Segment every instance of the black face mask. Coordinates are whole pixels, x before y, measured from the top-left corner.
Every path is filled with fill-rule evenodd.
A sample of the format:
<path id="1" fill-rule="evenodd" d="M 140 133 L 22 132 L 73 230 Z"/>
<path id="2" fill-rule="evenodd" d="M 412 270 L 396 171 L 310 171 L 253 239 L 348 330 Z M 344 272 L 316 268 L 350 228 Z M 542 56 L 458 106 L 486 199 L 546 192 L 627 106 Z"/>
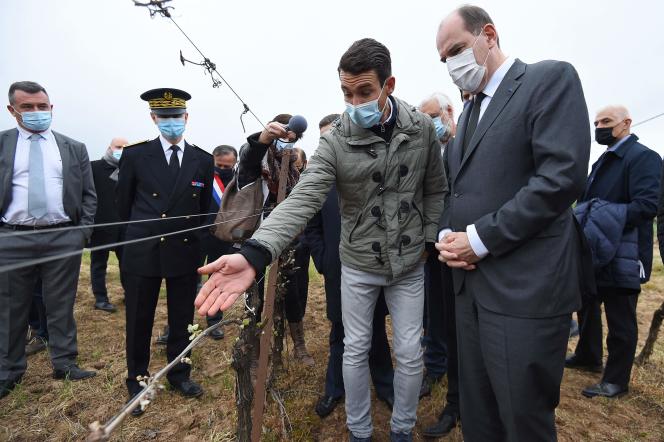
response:
<path id="1" fill-rule="evenodd" d="M 599 127 L 595 129 L 595 139 L 597 143 L 601 145 L 605 145 L 609 146 L 614 144 L 618 139 L 614 136 L 613 136 L 612 132 L 615 126 L 613 127 L 609 127 L 599 128 Z"/>
<path id="2" fill-rule="evenodd" d="M 233 169 L 224 169 L 216 167 L 214 168 L 215 172 L 220 178 L 225 187 L 232 179 L 234 175 L 234 173 Z"/>

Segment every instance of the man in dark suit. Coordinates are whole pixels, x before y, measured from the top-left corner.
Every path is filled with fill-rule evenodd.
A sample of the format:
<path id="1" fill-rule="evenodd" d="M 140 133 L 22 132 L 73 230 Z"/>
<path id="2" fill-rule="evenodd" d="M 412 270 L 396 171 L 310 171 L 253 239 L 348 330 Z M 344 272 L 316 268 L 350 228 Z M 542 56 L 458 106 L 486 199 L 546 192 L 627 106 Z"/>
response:
<path id="1" fill-rule="evenodd" d="M 460 420 L 458 377 L 458 366 L 454 294 L 451 270 L 447 265 L 441 265 L 436 254 L 430 254 L 427 258 L 425 273 L 426 312 L 428 319 L 425 323 L 425 338 L 429 335 L 425 345 L 424 360 L 427 373 L 423 380 L 420 397 L 431 391 L 432 380 L 431 371 L 435 374 L 437 366 L 446 370 L 440 372 L 440 376 L 447 373 L 447 383 L 446 402 L 433 425 L 422 429 L 422 435 L 428 437 L 442 437 L 450 433 Z M 449 179 L 448 152 L 447 145 L 453 142 L 456 132 L 454 110 L 450 98 L 441 93 L 435 93 L 420 105 L 420 110 L 432 117 L 443 149 L 443 166 Z"/>
<path id="2" fill-rule="evenodd" d="M 559 399 L 571 314 L 580 307 L 582 280 L 579 272 L 582 242 L 570 207 L 583 190 L 588 163 L 590 142 L 587 110 L 579 78 L 572 66 L 565 62 L 547 61 L 529 65 L 505 55 L 500 48 L 497 30 L 487 12 L 476 6 L 465 6 L 456 10 L 441 23 L 437 37 L 438 51 L 456 86 L 475 95 L 473 101 L 461 114 L 454 142 L 448 146 L 450 194 L 441 218 L 438 248 L 441 259 L 453 268 L 459 360 L 461 413 L 464 439 L 468 441 L 517 440 L 556 440 L 555 412 Z"/>
<path id="3" fill-rule="evenodd" d="M 36 82 L 22 81 L 10 85 L 8 110 L 17 121 L 17 127 L 0 132 L 0 233 L 2 244 L 0 248 L 0 266 L 12 265 L 35 259 L 83 250 L 91 229 L 62 229 L 71 226 L 85 226 L 93 223 L 96 204 L 96 196 L 88 157 L 85 145 L 50 129 L 52 108 L 47 91 Z M 6 396 L 21 380 L 26 370 L 25 343 L 30 306 L 32 302 L 36 279 L 41 278 L 43 282 L 42 292 L 49 333 L 48 347 L 56 379 L 78 380 L 94 376 L 95 372 L 80 369 L 77 365 L 77 332 L 73 312 L 80 268 L 81 254 L 0 273 L 0 398 Z"/>
<path id="4" fill-rule="evenodd" d="M 630 132 L 632 119 L 624 106 L 610 106 L 600 111 L 595 118 L 595 140 L 608 148 L 593 166 L 584 192 L 578 203 L 597 199 L 626 208 L 624 226 L 618 237 L 610 239 L 623 247 L 630 233 L 638 242 L 638 254 L 636 249 L 632 260 L 628 260 L 623 249 L 616 253 L 617 257 L 604 267 L 596 270 L 597 298 L 587 300 L 579 313 L 580 327 L 580 337 L 574 354 L 567 358 L 566 367 L 602 372 L 602 325 L 600 305 L 604 304 L 608 328 L 607 344 L 608 358 L 601 381 L 584 389 L 581 393 L 587 397 L 616 397 L 627 392 L 638 339 L 636 307 L 641 284 L 649 280 L 653 258 L 653 219 L 657 212 L 660 184 L 661 158 L 657 153 L 638 142 L 638 137 Z"/>
<path id="5" fill-rule="evenodd" d="M 344 397 L 345 392 L 342 371 L 345 333 L 342 320 L 341 299 L 341 263 L 339 253 L 339 247 L 341 231 L 341 218 L 336 187 L 333 186 L 319 213 L 312 218 L 304 232 L 305 242 L 311 250 L 311 255 L 317 270 L 324 276 L 327 312 L 328 319 L 331 323 L 329 339 L 329 352 L 324 393 L 316 403 L 315 412 L 322 418 L 330 414 Z M 393 383 L 394 372 L 392 366 L 391 355 L 385 327 L 385 318 L 388 313 L 384 295 L 380 295 L 373 317 L 372 340 L 369 356 L 370 375 L 376 391 L 376 396 L 391 408 L 394 400 Z M 320 120 L 319 127 L 321 134 L 330 129 L 333 122 L 339 118 L 339 114 L 331 114 Z"/>
<path id="6" fill-rule="evenodd" d="M 207 219 L 206 224 L 214 224 L 215 220 L 225 188 L 233 178 L 234 170 L 238 160 L 238 154 L 234 147 L 227 145 L 220 145 L 213 150 L 214 166 L 213 190 L 208 211 L 211 215 Z M 207 228 L 201 230 L 201 257 L 200 264 L 203 265 L 207 262 L 213 262 L 221 256 L 225 254 L 232 253 L 232 244 L 221 240 L 215 236 Z M 211 326 L 219 322 L 223 319 L 223 311 L 211 316 L 206 317 L 208 326 Z M 224 338 L 224 332 L 222 328 L 217 328 L 211 332 L 209 336 L 213 339 L 219 340 Z"/>
<path id="7" fill-rule="evenodd" d="M 152 119 L 162 134 L 153 140 L 126 147 L 121 158 L 117 192 L 117 200 L 120 219 L 133 221 L 159 218 L 158 221 L 128 224 L 125 240 L 155 238 L 125 246 L 121 269 L 126 286 L 126 344 L 128 373 L 127 386 L 132 397 L 142 390 L 136 377 L 149 375 L 150 343 L 156 305 L 162 280 L 166 279 L 169 333 L 167 345 L 167 357 L 170 362 L 182 352 L 189 342 L 187 326 L 193 322 L 193 305 L 198 277 L 196 271 L 201 257 L 200 236 L 196 229 L 205 223 L 205 217 L 199 215 L 208 213 L 212 192 L 213 160 L 210 154 L 184 140 L 183 136 L 187 118 L 186 101 L 192 97 L 179 89 L 164 88 L 146 91 L 141 98 L 149 102 Z M 171 385 L 185 397 L 197 397 L 203 393 L 202 387 L 190 379 L 191 365 L 180 363 L 166 375 Z M 141 408 L 136 408 L 134 415 L 142 414 Z"/>
<path id="8" fill-rule="evenodd" d="M 113 138 L 102 159 L 91 162 L 92 173 L 97 194 L 97 210 L 95 216 L 95 224 L 113 223 L 120 221 L 115 201 L 115 187 L 118 179 L 119 163 L 124 145 L 129 144 L 125 138 Z M 114 251 L 119 263 L 121 261 L 122 247 L 92 251 L 90 255 L 90 273 L 92 290 L 95 297 L 94 308 L 111 313 L 116 311 L 115 307 L 109 300 L 106 285 L 106 277 L 107 265 L 110 252 Z M 118 226 L 108 226 L 104 227 L 94 227 L 89 247 L 96 247 L 121 241 L 124 227 Z"/>

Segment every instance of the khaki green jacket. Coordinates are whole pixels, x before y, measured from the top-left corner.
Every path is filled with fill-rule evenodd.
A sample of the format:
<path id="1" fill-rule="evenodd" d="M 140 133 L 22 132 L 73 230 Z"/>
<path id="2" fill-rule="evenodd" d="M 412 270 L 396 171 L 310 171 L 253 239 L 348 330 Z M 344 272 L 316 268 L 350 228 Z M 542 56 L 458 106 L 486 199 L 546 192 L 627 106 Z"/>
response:
<path id="1" fill-rule="evenodd" d="M 333 128 L 321 136 L 318 148 L 291 194 L 276 208 L 253 235 L 253 239 L 266 248 L 274 260 L 320 209 L 333 183 L 337 185 L 341 215 L 340 259 L 344 265 L 361 271 L 396 277 L 414 268 L 421 260 L 426 242 L 436 242 L 438 221 L 442 211 L 447 188 L 440 147 L 431 118 L 398 99 L 398 118 L 389 145 L 371 131 L 355 125 L 346 112 L 334 123 Z"/>

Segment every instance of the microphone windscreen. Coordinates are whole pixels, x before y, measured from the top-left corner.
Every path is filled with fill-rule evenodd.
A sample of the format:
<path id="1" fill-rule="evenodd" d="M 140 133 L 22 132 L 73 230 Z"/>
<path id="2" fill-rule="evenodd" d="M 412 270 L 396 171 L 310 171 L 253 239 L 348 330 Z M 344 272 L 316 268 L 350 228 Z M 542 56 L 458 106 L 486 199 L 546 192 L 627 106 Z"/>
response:
<path id="1" fill-rule="evenodd" d="M 298 136 L 305 132 L 308 126 L 307 121 L 303 116 L 299 115 L 295 115 L 290 118 L 288 125 L 288 130 L 295 132 Z"/>

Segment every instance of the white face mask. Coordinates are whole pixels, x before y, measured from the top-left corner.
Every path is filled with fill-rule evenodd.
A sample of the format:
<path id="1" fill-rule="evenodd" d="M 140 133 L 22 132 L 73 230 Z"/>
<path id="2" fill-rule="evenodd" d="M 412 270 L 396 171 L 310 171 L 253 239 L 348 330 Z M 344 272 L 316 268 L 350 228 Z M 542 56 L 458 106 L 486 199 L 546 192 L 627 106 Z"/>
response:
<path id="1" fill-rule="evenodd" d="M 473 45 L 460 53 L 452 57 L 448 57 L 446 61 L 449 73 L 455 85 L 462 90 L 475 94 L 479 92 L 479 88 L 487 70 L 486 65 L 490 51 L 488 52 L 484 62 L 481 66 L 477 63 L 474 52 L 474 47 L 477 41 L 482 34 L 482 31 L 477 37 Z"/>

